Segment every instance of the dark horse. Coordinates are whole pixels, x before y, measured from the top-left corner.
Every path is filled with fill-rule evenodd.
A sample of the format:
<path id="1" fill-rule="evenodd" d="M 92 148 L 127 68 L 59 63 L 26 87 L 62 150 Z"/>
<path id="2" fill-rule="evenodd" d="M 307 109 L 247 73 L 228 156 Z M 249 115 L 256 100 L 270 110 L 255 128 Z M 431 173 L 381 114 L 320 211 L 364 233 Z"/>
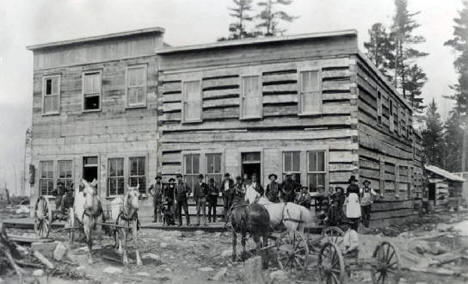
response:
<path id="1" fill-rule="evenodd" d="M 243 248 L 243 255 L 242 259 L 245 259 L 247 254 L 246 249 L 247 232 L 252 237 L 256 244 L 255 250 L 258 251 L 262 246 L 261 236 L 263 239 L 263 246 L 267 245 L 270 228 L 269 224 L 270 220 L 269 214 L 263 205 L 260 205 L 255 203 L 250 205 L 242 200 L 240 200 L 234 204 L 233 203 L 229 218 L 232 228 L 233 237 L 232 242 L 233 247 L 232 256 L 233 261 L 235 261 L 237 257 L 236 249 L 237 243 L 237 232 L 243 236 L 241 241 Z"/>

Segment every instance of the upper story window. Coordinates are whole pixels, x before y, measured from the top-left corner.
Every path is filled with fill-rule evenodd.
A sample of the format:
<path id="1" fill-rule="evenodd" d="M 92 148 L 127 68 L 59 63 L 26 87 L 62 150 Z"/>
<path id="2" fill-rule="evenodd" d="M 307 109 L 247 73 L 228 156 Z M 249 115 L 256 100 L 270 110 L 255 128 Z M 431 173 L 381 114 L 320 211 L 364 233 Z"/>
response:
<path id="1" fill-rule="evenodd" d="M 322 102 L 321 79 L 321 74 L 319 70 L 312 70 L 308 71 L 301 71 L 299 77 L 299 114 L 307 115 L 310 114 L 318 114 L 322 112 Z"/>
<path id="2" fill-rule="evenodd" d="M 139 107 L 146 106 L 146 98 L 147 76 L 147 69 L 146 65 L 141 65 L 137 66 L 131 66 L 127 67 L 127 107 Z"/>
<path id="3" fill-rule="evenodd" d="M 201 87 L 201 83 L 199 79 L 194 81 L 187 81 L 183 82 L 183 107 L 182 112 L 183 118 L 183 122 L 200 122 L 202 119 L 202 106 Z"/>
<path id="4" fill-rule="evenodd" d="M 60 75 L 55 75 L 53 76 L 47 76 L 43 78 L 42 99 L 42 106 L 43 114 L 58 114 L 60 105 Z"/>
<path id="5" fill-rule="evenodd" d="M 262 96 L 260 76 L 256 75 L 254 76 L 245 76 L 241 77 L 241 96 L 240 119 L 246 119 L 261 118 L 263 113 Z"/>
<path id="6" fill-rule="evenodd" d="M 97 111 L 101 109 L 101 81 L 102 83 L 101 75 L 101 71 L 92 71 L 88 72 L 84 72 L 82 77 L 83 83 L 83 111 Z"/>

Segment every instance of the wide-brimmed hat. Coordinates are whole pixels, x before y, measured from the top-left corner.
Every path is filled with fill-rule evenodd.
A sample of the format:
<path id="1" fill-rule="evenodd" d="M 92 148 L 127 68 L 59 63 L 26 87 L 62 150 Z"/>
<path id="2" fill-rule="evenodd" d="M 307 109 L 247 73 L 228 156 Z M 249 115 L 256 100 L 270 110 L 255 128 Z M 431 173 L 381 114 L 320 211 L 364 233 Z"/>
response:
<path id="1" fill-rule="evenodd" d="M 242 180 L 242 177 L 240 176 L 236 176 L 236 180 Z"/>
<path id="2" fill-rule="evenodd" d="M 371 184 L 371 182 L 367 179 L 363 181 L 363 183 L 364 185 L 369 184 Z"/>
<path id="3" fill-rule="evenodd" d="M 170 177 L 168 181 L 171 182 L 175 181 L 175 180 L 172 176 L 171 179 Z"/>
<path id="4" fill-rule="evenodd" d="M 230 177 L 230 174 L 229 173 L 225 173 L 224 176 L 225 177 Z"/>
<path id="5" fill-rule="evenodd" d="M 182 174 L 178 173 L 176 176 L 176 178 L 182 178 Z"/>
<path id="6" fill-rule="evenodd" d="M 203 174 L 200 174 L 199 173 L 198 178 L 203 179 L 204 178 Z"/>
<path id="7" fill-rule="evenodd" d="M 268 175 L 268 179 L 272 179 L 270 178 L 274 176 L 276 180 L 278 177 L 276 174 L 272 173 Z"/>
<path id="8" fill-rule="evenodd" d="M 160 181 L 162 178 L 161 174 L 157 174 L 155 178 L 155 180 L 159 179 Z"/>
<path id="9" fill-rule="evenodd" d="M 357 182 L 357 180 L 355 176 L 353 175 L 352 174 L 348 181 L 348 183 L 352 182 L 353 181 Z"/>
<path id="10" fill-rule="evenodd" d="M 292 176 L 292 173 L 290 172 L 286 172 L 284 175 L 287 177 L 288 176 Z"/>

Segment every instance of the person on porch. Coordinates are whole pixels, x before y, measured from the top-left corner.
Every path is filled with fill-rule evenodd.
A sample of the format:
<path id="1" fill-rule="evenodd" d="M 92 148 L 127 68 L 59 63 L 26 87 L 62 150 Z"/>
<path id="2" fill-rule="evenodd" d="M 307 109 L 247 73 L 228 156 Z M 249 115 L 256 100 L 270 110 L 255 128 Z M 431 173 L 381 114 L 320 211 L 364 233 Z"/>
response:
<path id="1" fill-rule="evenodd" d="M 225 223 L 227 220 L 227 215 L 232 203 L 232 190 L 234 186 L 234 181 L 230 178 L 230 174 L 225 172 L 224 179 L 221 184 L 220 190 L 219 190 L 222 196 L 223 200 L 223 206 L 224 210 L 223 214 Z"/>
<path id="2" fill-rule="evenodd" d="M 197 222 L 196 226 L 200 226 L 200 222 L 201 216 L 203 219 L 203 225 L 206 226 L 206 199 L 208 192 L 208 185 L 204 182 L 203 181 L 204 177 L 203 174 L 199 174 L 198 179 L 198 183 L 195 184 L 193 194 L 193 198 L 195 202 L 196 206 Z"/>
<path id="3" fill-rule="evenodd" d="M 280 189 L 280 185 L 281 184 L 277 183 L 277 175 L 273 173 L 268 176 L 268 177 L 270 181 L 266 188 L 265 197 L 271 202 L 276 203 L 280 202 L 279 197 Z"/>
<path id="4" fill-rule="evenodd" d="M 161 223 L 162 219 L 161 213 L 163 202 L 163 185 L 161 181 L 162 179 L 161 175 L 158 174 L 155 178 L 155 183 L 150 186 L 149 191 L 153 199 L 153 222 L 156 222 L 160 221 Z"/>

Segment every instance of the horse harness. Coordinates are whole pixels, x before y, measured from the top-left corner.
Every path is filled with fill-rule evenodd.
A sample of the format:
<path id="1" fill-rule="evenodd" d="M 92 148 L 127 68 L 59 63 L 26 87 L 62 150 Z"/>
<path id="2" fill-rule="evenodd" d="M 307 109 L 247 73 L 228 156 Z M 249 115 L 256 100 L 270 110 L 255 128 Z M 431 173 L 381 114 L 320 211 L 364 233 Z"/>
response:
<path id="1" fill-rule="evenodd" d="M 305 221 L 298 219 L 292 218 L 290 215 L 289 211 L 286 207 L 288 202 L 285 202 L 283 206 L 282 213 L 282 218 L 280 223 L 283 223 L 285 221 L 289 221 L 300 224 L 303 223 L 305 223 Z M 288 216 L 285 219 L 285 212 L 286 212 Z M 303 212 L 299 213 L 302 214 L 302 213 Z"/>

